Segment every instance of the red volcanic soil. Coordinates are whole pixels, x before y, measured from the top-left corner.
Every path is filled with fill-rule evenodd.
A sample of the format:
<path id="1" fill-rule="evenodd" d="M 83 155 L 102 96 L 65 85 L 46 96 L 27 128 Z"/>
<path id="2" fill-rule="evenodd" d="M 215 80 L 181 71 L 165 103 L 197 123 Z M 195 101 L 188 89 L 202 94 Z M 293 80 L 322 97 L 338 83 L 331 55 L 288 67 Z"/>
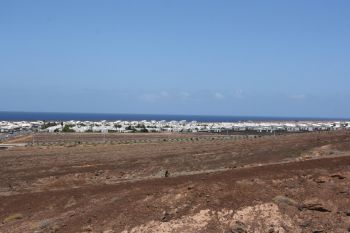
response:
<path id="1" fill-rule="evenodd" d="M 40 146 L 16 147 L 0 151 L 0 232 L 138 232 L 320 232 L 350 232 L 350 132 L 340 131 L 317 133 L 297 134 L 256 138 L 212 138 L 189 140 L 178 140 L 182 137 L 177 134 L 177 140 L 147 140 L 147 134 L 136 140 L 128 138 L 122 140 L 133 140 L 133 143 L 71 144 Z M 52 136 L 50 143 L 56 139 Z"/>

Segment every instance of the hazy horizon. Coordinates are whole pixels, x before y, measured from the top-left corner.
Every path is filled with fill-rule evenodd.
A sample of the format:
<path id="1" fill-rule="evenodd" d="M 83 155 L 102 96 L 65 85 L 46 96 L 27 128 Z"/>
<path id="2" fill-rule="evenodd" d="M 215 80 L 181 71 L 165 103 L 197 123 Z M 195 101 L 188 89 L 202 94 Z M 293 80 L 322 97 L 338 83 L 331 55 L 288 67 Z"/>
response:
<path id="1" fill-rule="evenodd" d="M 19 120 L 168 120 L 166 121 L 175 120 L 186 120 L 190 121 L 194 120 L 203 121 L 223 122 L 238 121 L 309 121 L 323 121 L 332 120 L 349 121 L 350 118 L 342 117 L 316 117 L 284 116 L 275 116 L 235 115 L 215 115 L 181 114 L 173 114 L 131 113 L 118 113 L 106 112 L 102 113 L 76 112 L 34 112 L 12 111 L 0 111 L 0 120 L 16 121 Z"/>

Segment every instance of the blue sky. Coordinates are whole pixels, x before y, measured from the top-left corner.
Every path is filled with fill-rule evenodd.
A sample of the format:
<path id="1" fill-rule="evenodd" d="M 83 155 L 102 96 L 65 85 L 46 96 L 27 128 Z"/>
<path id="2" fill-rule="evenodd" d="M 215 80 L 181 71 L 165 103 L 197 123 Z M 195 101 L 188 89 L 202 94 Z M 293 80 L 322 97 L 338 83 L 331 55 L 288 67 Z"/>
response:
<path id="1" fill-rule="evenodd" d="M 350 1 L 328 1 L 317 0 L 303 1 L 208 1 L 204 0 L 154 1 L 91 1 L 87 0 L 63 1 L 23 1 L 9 0 L 0 2 L 0 111 L 104 112 L 117 113 L 240 115 L 275 116 L 350 117 Z"/>

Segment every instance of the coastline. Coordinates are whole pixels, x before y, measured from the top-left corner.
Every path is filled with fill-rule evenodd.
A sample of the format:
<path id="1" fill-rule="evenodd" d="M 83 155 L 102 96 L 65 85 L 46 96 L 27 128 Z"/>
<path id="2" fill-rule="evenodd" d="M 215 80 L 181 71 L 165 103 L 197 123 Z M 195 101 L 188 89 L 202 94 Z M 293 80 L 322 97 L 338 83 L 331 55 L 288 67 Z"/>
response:
<path id="1" fill-rule="evenodd" d="M 122 120 L 129 121 L 154 120 L 159 121 L 163 120 L 168 121 L 179 121 L 184 120 L 188 121 L 209 122 L 237 122 L 244 121 L 263 122 L 267 121 L 272 122 L 307 121 L 323 121 L 336 120 L 343 121 L 350 120 L 350 118 L 324 117 L 287 117 L 265 116 L 241 116 L 209 115 L 194 115 L 172 114 L 139 114 L 117 113 L 75 113 L 53 112 L 27 112 L 5 111 L 0 111 L 0 121 L 35 121 L 39 120 L 64 121 L 72 120 L 89 121 L 100 121 L 104 120 L 109 121 Z"/>

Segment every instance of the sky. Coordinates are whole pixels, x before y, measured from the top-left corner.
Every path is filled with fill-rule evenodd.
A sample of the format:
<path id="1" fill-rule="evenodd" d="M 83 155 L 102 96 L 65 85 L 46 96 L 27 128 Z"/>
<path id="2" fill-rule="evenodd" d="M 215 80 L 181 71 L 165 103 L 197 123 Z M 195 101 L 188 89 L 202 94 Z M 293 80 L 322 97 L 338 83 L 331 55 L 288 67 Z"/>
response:
<path id="1" fill-rule="evenodd" d="M 301 0 L 283 1 L 179 0 L 175 1 L 151 0 L 104 1 L 90 0 L 30 1 L 4 0 L 0 2 L 0 111 L 84 112 L 93 113 L 189 114 L 251 116 L 350 117 L 350 1 Z"/>

